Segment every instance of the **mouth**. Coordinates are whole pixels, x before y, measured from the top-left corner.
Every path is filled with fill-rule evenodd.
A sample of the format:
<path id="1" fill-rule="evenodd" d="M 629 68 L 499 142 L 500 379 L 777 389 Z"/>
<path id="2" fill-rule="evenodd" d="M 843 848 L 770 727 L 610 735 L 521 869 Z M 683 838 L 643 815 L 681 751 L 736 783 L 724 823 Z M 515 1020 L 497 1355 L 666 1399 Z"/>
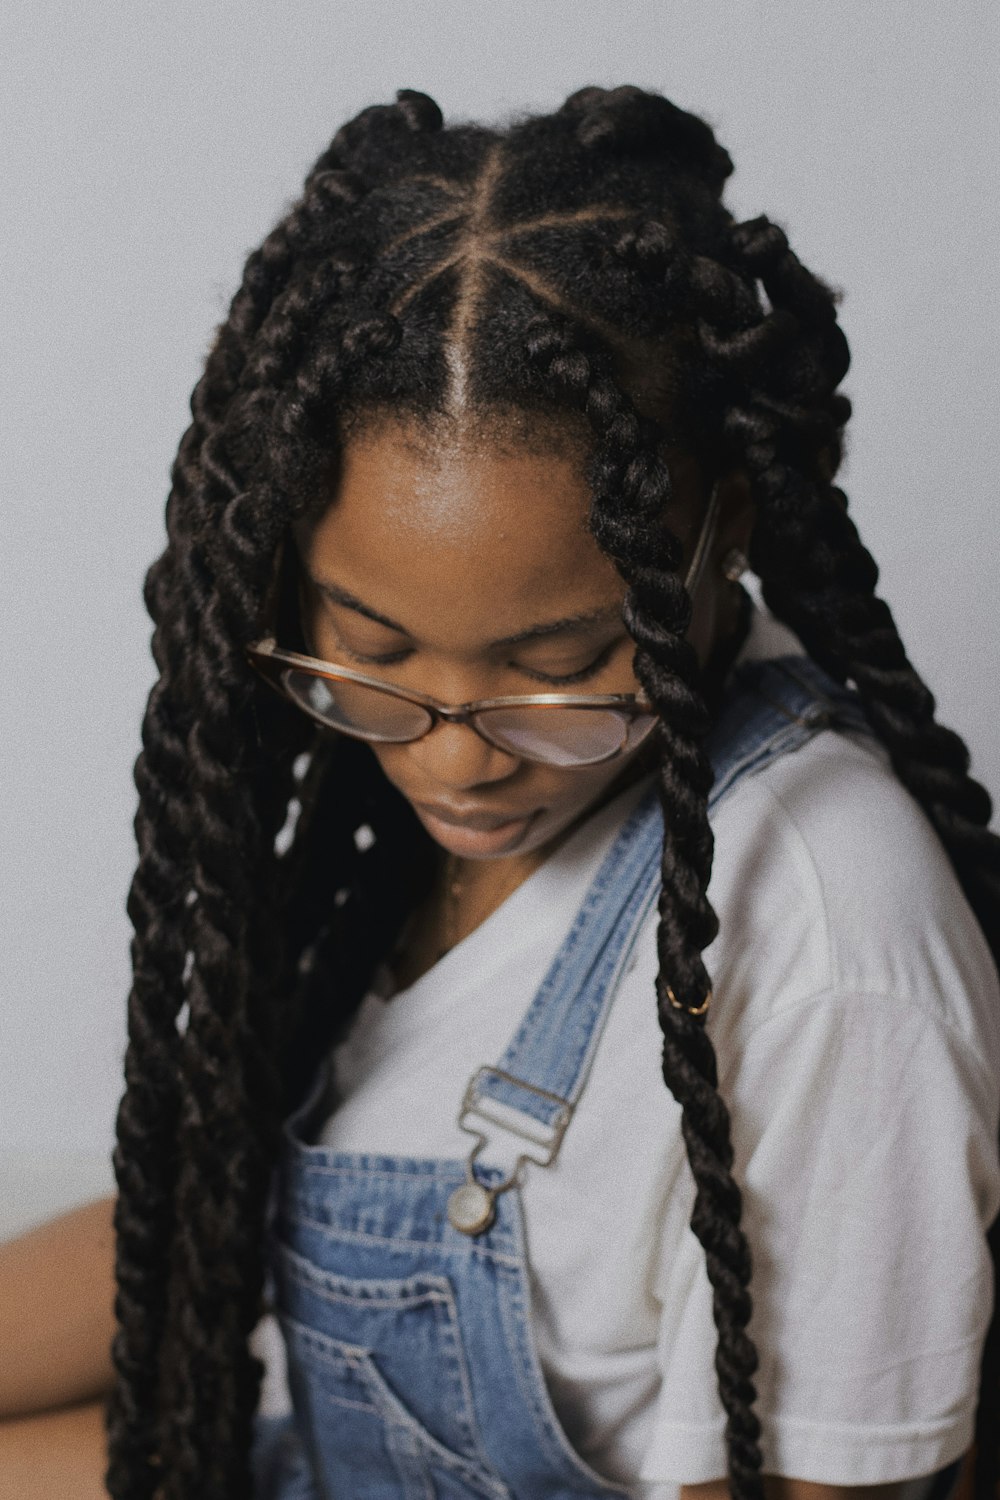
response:
<path id="1" fill-rule="evenodd" d="M 420 814 L 446 826 L 480 832 L 492 832 L 527 820 L 533 813 L 510 812 L 504 811 L 493 812 L 472 807 L 467 810 L 451 805 L 417 803 L 412 804 Z"/>
<path id="2" fill-rule="evenodd" d="M 527 813 L 494 812 L 472 807 L 465 809 L 451 805 L 413 803 L 414 808 L 432 838 L 444 849 L 460 857 L 471 858 L 487 858 L 511 853 L 523 843 L 541 810 L 537 809 Z"/>

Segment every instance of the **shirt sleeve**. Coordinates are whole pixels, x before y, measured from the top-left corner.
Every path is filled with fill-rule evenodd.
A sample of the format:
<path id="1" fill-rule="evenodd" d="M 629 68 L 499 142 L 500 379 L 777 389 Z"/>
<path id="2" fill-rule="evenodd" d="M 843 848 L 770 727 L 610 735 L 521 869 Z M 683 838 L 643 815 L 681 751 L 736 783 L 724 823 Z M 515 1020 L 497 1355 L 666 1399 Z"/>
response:
<path id="1" fill-rule="evenodd" d="M 756 1380 L 765 1472 L 842 1485 L 889 1482 L 934 1472 L 962 1454 L 971 1444 L 981 1349 L 992 1311 L 992 1271 L 985 1234 L 1000 1205 L 996 1081 L 966 1037 L 931 1010 L 891 994 L 821 994 L 772 1015 L 744 1040 L 738 1061 L 722 1059 L 721 1092 L 731 1106 L 737 1177 L 744 1193 L 744 1224 L 753 1256 L 751 1333 L 761 1360 Z M 716 1340 L 707 1275 L 700 1251 L 684 1284 L 661 1255 L 655 1282 L 662 1309 L 659 1355 L 663 1381 L 640 1478 L 647 1482 L 699 1482 L 725 1474 L 724 1420 L 713 1367 Z M 670 1225 L 662 1243 L 676 1245 L 676 1217 L 689 1218 L 694 1189 L 687 1173 L 684 1188 L 664 1209 Z"/>

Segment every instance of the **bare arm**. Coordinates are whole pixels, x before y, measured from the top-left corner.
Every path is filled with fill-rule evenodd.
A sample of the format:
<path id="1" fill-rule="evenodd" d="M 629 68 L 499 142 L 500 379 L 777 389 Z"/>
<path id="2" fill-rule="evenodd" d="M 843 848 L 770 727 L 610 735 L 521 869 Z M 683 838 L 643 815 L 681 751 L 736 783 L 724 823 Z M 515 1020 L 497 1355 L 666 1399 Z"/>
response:
<path id="1" fill-rule="evenodd" d="M 114 1330 L 114 1196 L 85 1205 L 0 1246 L 0 1419 L 25 1416 L 51 1408 L 92 1401 L 107 1394 L 114 1382 L 110 1350 Z"/>
<path id="2" fill-rule="evenodd" d="M 106 1447 L 102 1400 L 34 1416 L 0 1421 L 0 1500 L 107 1500 L 108 1494 L 103 1481 L 106 1464 Z"/>
<path id="3" fill-rule="evenodd" d="M 766 1500 L 897 1500 L 904 1483 L 891 1483 L 861 1486 L 839 1486 L 764 1474 L 763 1483 Z M 680 1486 L 680 1500 L 731 1500 L 727 1480 L 717 1480 L 703 1483 Z"/>

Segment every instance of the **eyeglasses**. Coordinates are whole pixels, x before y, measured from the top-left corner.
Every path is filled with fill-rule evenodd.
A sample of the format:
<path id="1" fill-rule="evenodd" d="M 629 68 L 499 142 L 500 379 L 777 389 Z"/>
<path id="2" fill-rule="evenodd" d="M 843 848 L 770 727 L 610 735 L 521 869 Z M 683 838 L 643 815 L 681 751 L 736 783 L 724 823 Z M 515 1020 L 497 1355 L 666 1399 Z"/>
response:
<path id="1" fill-rule="evenodd" d="M 370 743 L 412 743 L 424 737 L 440 721 L 468 725 L 489 745 L 525 760 L 565 767 L 580 767 L 609 761 L 634 749 L 648 736 L 658 719 L 651 703 L 642 695 L 581 695 L 539 694 L 502 697 L 452 705 L 368 677 L 344 667 L 278 647 L 273 637 L 265 637 L 247 646 L 247 657 L 268 683 L 325 727 Z M 693 599 L 716 533 L 719 507 L 719 481 L 714 482 L 684 584 Z"/>
<path id="2" fill-rule="evenodd" d="M 523 759 L 562 767 L 585 766 L 609 761 L 636 748 L 651 731 L 657 719 L 651 704 L 641 695 L 579 695 L 539 694 L 500 697 L 447 706 L 426 695 L 411 692 L 307 655 L 281 649 L 270 636 L 247 646 L 248 660 L 272 686 L 325 727 L 370 743 L 401 744 L 421 740 L 439 721 L 469 725 L 487 744 Z"/>

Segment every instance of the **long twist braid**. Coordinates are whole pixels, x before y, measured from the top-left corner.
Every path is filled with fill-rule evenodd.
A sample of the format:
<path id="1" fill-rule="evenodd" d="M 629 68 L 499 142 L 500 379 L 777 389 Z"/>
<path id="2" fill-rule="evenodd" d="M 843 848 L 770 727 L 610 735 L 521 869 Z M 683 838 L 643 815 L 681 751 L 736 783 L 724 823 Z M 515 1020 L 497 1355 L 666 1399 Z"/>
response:
<path id="1" fill-rule="evenodd" d="M 691 311 L 703 360 L 694 382 L 704 409 L 717 410 L 722 435 L 750 478 L 758 515 L 749 556 L 769 608 L 795 630 L 812 656 L 837 679 L 856 683 L 870 721 L 888 750 L 896 773 L 924 809 L 946 848 L 998 964 L 1000 960 L 1000 840 L 988 830 L 992 802 L 983 787 L 969 776 L 969 752 L 958 735 L 935 720 L 935 699 L 909 660 L 888 606 L 877 594 L 878 569 L 847 512 L 847 497 L 832 482 L 842 456 L 842 430 L 852 407 L 836 389 L 850 363 L 846 341 L 836 319 L 836 296 L 793 253 L 782 230 L 764 217 L 726 225 L 713 255 L 679 256 L 670 232 L 655 223 L 624 234 L 614 252 L 675 301 L 677 273 L 691 288 Z M 994 1317 L 984 1352 L 977 1425 L 976 1493 L 990 1496 L 1000 1468 L 1000 1433 L 994 1416 L 1000 1393 L 1000 1333 Z M 991 1229 L 990 1246 L 996 1272 L 1000 1242 L 1000 1221 Z M 634 134 L 644 106 L 632 102 L 637 115 L 623 129 Z M 647 123 L 663 117 L 659 104 L 645 107 Z M 692 429 L 697 431 L 696 413 L 688 408 Z"/>
<path id="2" fill-rule="evenodd" d="M 969 775 L 970 753 L 958 734 L 937 722 L 935 698 L 909 660 L 888 606 L 877 594 L 878 568 L 848 515 L 846 496 L 829 482 L 821 452 L 810 468 L 791 469 L 788 453 L 802 450 L 801 432 L 809 426 L 809 401 L 824 403 L 829 427 L 846 419 L 844 404 L 831 391 L 846 366 L 846 356 L 828 336 L 833 323 L 833 300 L 827 289 L 801 265 L 780 229 L 762 217 L 732 229 L 733 260 L 748 278 L 760 277 L 776 317 L 798 324 L 798 346 L 817 348 L 817 333 L 827 335 L 814 355 L 813 380 L 802 395 L 774 390 L 766 369 L 749 371 L 747 397 L 729 413 L 729 430 L 742 446 L 760 514 L 751 543 L 751 560 L 770 608 L 796 630 L 810 654 L 835 676 L 855 681 L 869 718 L 889 752 L 896 773 L 923 808 L 946 848 L 996 961 L 1000 964 L 1000 839 L 988 829 L 993 804 L 986 790 Z M 1000 1429 L 995 1419 L 1000 1392 L 1000 1335 L 995 1317 L 984 1350 L 976 1428 L 976 1493 L 991 1496 L 1000 1468 Z M 989 1234 L 995 1284 L 1000 1256 L 1000 1221 Z M 812 416 L 816 449 L 830 436 Z"/>
<path id="3" fill-rule="evenodd" d="M 702 1020 L 688 1012 L 700 1005 L 710 985 L 700 954 L 717 934 L 718 921 L 706 894 L 712 864 L 713 838 L 706 811 L 713 774 L 704 747 L 709 718 L 696 684 L 697 662 L 686 636 L 692 604 L 679 576 L 680 546 L 662 521 L 671 500 L 670 472 L 656 450 L 654 435 L 612 376 L 608 359 L 587 351 L 587 334 L 551 314 L 540 314 L 529 330 L 528 352 L 554 390 L 585 413 L 598 441 L 591 468 L 593 534 L 629 585 L 624 619 L 636 644 L 635 671 L 660 716 L 661 751 L 659 782 L 665 829 L 659 902 L 657 1009 L 663 1035 L 663 1079 L 682 1107 L 682 1131 L 696 1188 L 692 1228 L 705 1250 L 719 1340 L 715 1364 L 725 1413 L 730 1483 L 735 1500 L 760 1500 L 760 1424 L 754 1412 L 756 1352 L 746 1330 L 751 1316 L 749 1247 L 740 1226 L 741 1194 L 733 1178 L 729 1114 L 719 1094 L 715 1054 Z"/>
<path id="4" fill-rule="evenodd" d="M 761 577 L 767 603 L 795 627 L 812 654 L 832 671 L 855 680 L 871 720 L 889 750 L 898 776 L 923 806 L 949 852 L 981 921 L 1000 902 L 1000 841 L 988 832 L 992 803 L 984 788 L 968 775 L 969 754 L 959 736 L 935 721 L 935 699 L 908 659 L 888 606 L 875 592 L 879 572 L 849 517 L 843 492 L 812 478 L 790 483 L 782 452 L 785 418 L 752 399 L 732 417 L 732 431 L 740 433 L 758 499 L 761 522 L 755 533 L 753 563 Z M 734 229 L 733 242 L 748 274 L 760 276 L 776 312 L 806 325 L 831 319 L 832 303 L 789 248 L 782 230 L 761 219 Z"/>
<path id="5" fill-rule="evenodd" d="M 227 1069 L 237 1032 L 248 1076 L 227 1081 L 255 1106 L 242 1116 L 252 1140 L 269 1112 L 259 1082 L 274 1070 L 255 1032 L 263 1019 L 261 1007 L 229 1033 L 208 1021 L 218 995 L 241 989 L 239 950 L 259 956 L 268 924 L 232 921 L 247 889 L 235 889 L 235 901 L 218 899 L 242 866 L 233 856 L 232 827 L 241 826 L 251 860 L 267 844 L 246 814 L 263 782 L 272 792 L 270 825 L 283 798 L 272 777 L 249 774 L 227 806 L 224 792 L 238 748 L 236 739 L 212 741 L 212 694 L 226 679 L 232 618 L 212 620 L 215 593 L 227 571 L 216 540 L 218 519 L 242 489 L 220 433 L 246 374 L 247 353 L 298 261 L 317 234 L 328 235 L 331 219 L 357 202 L 361 188 L 344 164 L 352 146 L 361 148 L 372 130 L 344 127 L 310 174 L 303 200 L 253 255 L 192 399 L 192 423 L 181 443 L 166 511 L 170 545 L 147 576 L 145 599 L 156 625 L 152 649 L 161 674 L 146 713 L 143 753 L 135 770 L 140 799 L 136 827 L 141 857 L 129 899 L 135 980 L 130 1001 L 126 1088 L 119 1110 L 115 1164 L 119 1191 L 116 1212 L 119 1329 L 113 1346 L 118 1379 L 108 1405 L 109 1464 L 106 1481 L 116 1500 L 149 1500 L 165 1471 L 187 1497 L 183 1475 L 205 1482 L 202 1454 L 185 1463 L 181 1430 L 201 1421 L 193 1401 L 172 1410 L 167 1435 L 156 1422 L 161 1365 L 179 1366 L 161 1351 L 172 1270 L 167 1255 L 178 1206 L 205 1197 L 204 1188 L 176 1181 L 177 1160 L 192 1149 L 193 1120 L 179 1143 L 177 1136 L 180 1079 L 186 1091 L 200 1072 L 191 1059 L 202 1038 Z M 197 1372 L 234 1365 L 233 1352 L 244 1336 L 216 1346 Z M 398 114 L 404 129 L 422 128 L 406 101 L 381 113 L 382 128 Z M 237 509 L 230 511 L 223 548 L 245 530 Z M 185 1004 L 189 1012 L 181 1061 L 177 1021 Z M 244 1288 L 243 1307 L 255 1304 L 252 1277 Z M 222 1472 L 235 1444 L 227 1442 L 216 1473 Z M 193 763 L 201 795 L 189 790 Z M 231 1226 L 218 1219 L 214 1229 L 224 1238 Z"/>
<path id="6" fill-rule="evenodd" d="M 246 1360 L 228 1360 L 241 1326 L 244 1343 L 260 1291 L 253 1275 L 259 1215 L 253 1211 L 265 1188 L 249 1102 L 248 1059 L 270 1036 L 255 1037 L 250 1012 L 252 994 L 277 981 L 277 964 L 260 962 L 265 946 L 254 938 L 273 862 L 260 809 L 246 794 L 244 781 L 254 777 L 253 685 L 238 645 L 252 628 L 263 578 L 247 588 L 242 632 L 233 630 L 232 572 L 217 587 L 202 617 L 191 668 L 202 711 L 188 739 L 194 809 L 198 828 L 190 925 L 192 956 L 187 986 L 188 1020 L 179 1048 L 182 1091 L 171 1307 L 174 1344 L 165 1353 L 162 1444 L 173 1459 L 163 1487 L 164 1496 L 233 1492 L 225 1479 L 235 1445 L 249 1441 L 249 1417 L 241 1432 L 238 1421 L 257 1398 Z M 258 1066 L 253 1084 L 269 1083 L 269 1070 Z M 227 1415 L 229 1428 L 220 1430 L 219 1412 Z M 176 1341 L 182 1342 L 185 1359 L 176 1359 Z M 260 1102 L 266 1117 L 270 1101 L 266 1093 Z M 236 510 L 243 496 L 229 502 Z"/>
<path id="7" fill-rule="evenodd" d="M 152 650 L 161 675 L 150 696 L 143 728 L 143 749 L 134 771 L 140 798 L 135 827 L 140 858 L 126 907 L 134 929 L 132 952 L 134 981 L 128 1009 L 129 1038 L 125 1061 L 126 1090 L 118 1110 L 114 1164 L 118 1191 L 115 1212 L 118 1329 L 111 1349 L 118 1377 L 106 1412 L 111 1460 L 106 1480 L 111 1493 L 120 1497 L 149 1497 L 155 1485 L 155 1435 L 150 1418 L 155 1408 L 156 1367 L 164 1324 L 164 1289 L 173 1209 L 177 1105 L 176 1019 L 183 1002 L 182 978 L 186 951 L 186 920 L 183 902 L 191 885 L 190 820 L 185 741 L 193 720 L 183 682 L 187 666 L 188 623 L 197 611 L 176 608 L 179 581 L 190 572 L 192 537 L 187 505 L 197 485 L 195 457 L 209 430 L 206 393 L 225 383 L 222 359 L 210 363 L 192 399 L 196 417 L 180 445 L 166 514 L 172 543 L 147 574 L 143 596 L 155 624 Z"/>
<path id="8" fill-rule="evenodd" d="M 265 483 L 254 492 L 232 494 L 204 547 L 216 587 L 202 614 L 203 641 L 192 688 L 203 709 L 189 748 L 202 795 L 192 967 L 189 983 L 190 1020 L 185 1037 L 185 1163 L 191 1166 L 178 1185 L 177 1284 L 184 1292 L 174 1323 L 185 1358 L 175 1362 L 165 1396 L 164 1448 L 174 1456 L 165 1494 L 242 1494 L 248 1481 L 246 1460 L 261 1367 L 247 1354 L 246 1339 L 260 1311 L 261 1256 L 268 1164 L 273 1160 L 281 1079 L 273 1060 L 275 995 L 264 998 L 279 965 L 261 962 L 261 934 L 276 931 L 262 920 L 260 867 L 268 844 L 233 794 L 232 772 L 240 772 L 240 747 L 253 737 L 245 712 L 254 695 L 240 650 L 255 630 L 273 567 L 274 548 L 288 512 Z M 261 423 L 270 428 L 269 464 L 276 481 L 301 492 L 317 413 L 325 413 L 350 363 L 370 354 L 385 328 L 376 319 L 357 319 L 343 334 L 341 351 L 315 337 L 326 305 L 342 292 L 354 264 L 350 256 L 324 259 L 307 278 L 286 288 L 267 316 L 219 441 L 209 455 L 215 484 L 237 487 L 226 444 L 239 448 Z M 273 812 L 287 805 L 287 786 L 269 800 Z M 250 805 L 259 809 L 268 790 L 264 776 Z M 313 360 L 304 351 L 308 328 L 319 346 Z M 233 822 L 242 817 L 241 839 L 233 838 Z"/>
<path id="9" fill-rule="evenodd" d="M 773 308 L 748 334 L 726 340 L 705 329 L 703 343 L 726 375 L 739 374 L 740 398 L 726 413 L 726 432 L 740 450 L 753 484 L 759 512 L 751 558 L 770 608 L 795 628 L 812 654 L 838 678 L 855 680 L 873 725 L 888 748 L 898 775 L 924 808 L 949 851 L 971 901 L 989 933 L 1000 892 L 1000 843 L 987 830 L 992 805 L 986 791 L 968 776 L 969 753 L 957 734 L 934 721 L 935 698 L 909 661 L 887 604 L 875 593 L 879 572 L 847 512 L 847 497 L 830 482 L 840 454 L 840 431 L 850 406 L 833 391 L 846 368 L 847 356 L 828 289 L 801 265 L 778 227 L 761 217 L 731 230 L 732 259 L 748 280 L 759 276 Z M 795 377 L 762 352 L 779 328 L 781 344 L 799 350 L 799 368 Z"/>
<path id="10" fill-rule="evenodd" d="M 166 1361 L 162 1441 L 173 1460 L 163 1487 L 164 1498 L 245 1493 L 251 1428 L 262 1369 L 247 1351 L 247 1339 L 260 1313 L 263 1268 L 260 1255 L 281 1093 L 281 1075 L 273 1059 L 282 1039 L 274 1023 L 283 945 L 264 911 L 276 864 L 273 853 L 274 815 L 288 801 L 291 747 L 260 771 L 254 746 L 256 689 L 241 649 L 257 629 L 287 516 L 285 493 L 265 483 L 231 496 L 218 522 L 215 543 L 205 550 L 214 590 L 202 614 L 191 682 L 202 710 L 188 743 L 199 831 L 191 922 L 193 960 L 188 979 L 189 1018 L 181 1049 L 183 1096 L 174 1258 L 173 1346 Z M 259 362 L 257 396 L 265 401 L 270 390 L 273 468 L 285 480 L 309 452 L 315 413 L 326 409 L 354 359 L 368 357 L 385 327 L 369 317 L 346 329 L 341 357 L 324 341 L 313 358 L 300 361 L 303 326 L 322 326 L 322 308 L 338 285 L 327 262 L 270 319 Z M 232 420 L 239 430 L 245 415 L 237 401 Z M 283 362 L 277 355 L 281 337 L 291 346 Z M 278 395 L 281 378 L 294 368 L 287 390 Z M 243 778 L 258 785 L 248 801 Z"/>
<path id="11" fill-rule="evenodd" d="M 181 739 L 171 721 L 170 684 L 162 677 L 150 697 L 143 728 L 144 747 L 134 773 L 140 797 L 135 826 L 140 858 L 126 905 L 134 930 L 132 945 L 133 982 L 128 1004 L 128 1042 L 125 1059 L 126 1092 L 118 1109 L 113 1163 L 119 1190 L 115 1209 L 117 1290 L 115 1308 L 119 1326 L 111 1349 L 118 1377 L 107 1418 L 114 1457 L 109 1479 L 118 1494 L 151 1495 L 153 1443 L 148 1415 L 155 1409 L 155 1362 L 163 1330 L 163 1299 L 150 1293 L 164 1283 L 164 1246 L 169 1242 L 177 1097 L 175 1017 L 179 1004 L 185 950 L 183 918 L 179 898 L 186 886 L 186 817 L 182 792 L 184 756 Z"/>

